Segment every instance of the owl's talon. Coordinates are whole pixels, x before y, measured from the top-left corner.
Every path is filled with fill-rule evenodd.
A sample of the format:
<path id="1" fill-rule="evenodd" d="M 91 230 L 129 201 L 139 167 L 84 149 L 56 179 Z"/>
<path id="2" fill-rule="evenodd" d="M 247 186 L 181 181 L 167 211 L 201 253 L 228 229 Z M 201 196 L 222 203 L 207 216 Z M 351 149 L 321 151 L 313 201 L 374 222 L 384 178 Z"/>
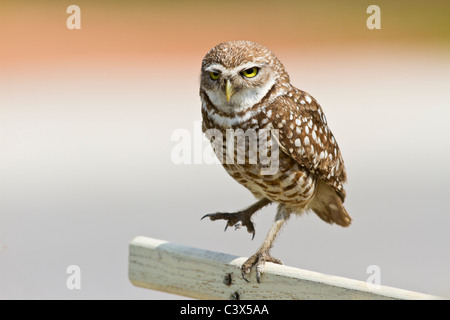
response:
<path id="1" fill-rule="evenodd" d="M 242 271 L 241 274 L 242 278 L 248 283 L 251 282 L 247 279 L 246 275 L 248 274 L 244 271 Z M 249 270 L 248 273 L 250 272 Z"/>
<path id="2" fill-rule="evenodd" d="M 202 220 L 207 217 L 210 217 L 214 214 L 207 214 L 203 216 L 202 216 L 201 220 Z"/>
<path id="3" fill-rule="evenodd" d="M 259 284 L 261 281 L 261 276 L 264 271 L 264 267 L 266 262 L 270 262 L 278 264 L 283 264 L 281 260 L 272 257 L 268 252 L 264 251 L 258 251 L 257 253 L 248 258 L 246 262 L 242 265 L 241 270 L 242 277 L 248 282 L 249 282 L 245 275 L 249 274 L 252 268 L 255 267 L 256 275 L 256 279 Z"/>
<path id="4" fill-rule="evenodd" d="M 211 221 L 220 220 L 227 220 L 227 222 L 224 231 L 226 231 L 229 226 L 234 226 L 235 230 L 239 229 L 243 226 L 245 226 L 248 232 L 253 234 L 252 239 L 254 238 L 255 231 L 254 226 L 250 218 L 247 213 L 248 212 L 242 211 L 232 213 L 223 213 L 221 212 L 209 214 L 204 215 L 201 219 L 202 220 L 205 218 L 210 218 Z"/>

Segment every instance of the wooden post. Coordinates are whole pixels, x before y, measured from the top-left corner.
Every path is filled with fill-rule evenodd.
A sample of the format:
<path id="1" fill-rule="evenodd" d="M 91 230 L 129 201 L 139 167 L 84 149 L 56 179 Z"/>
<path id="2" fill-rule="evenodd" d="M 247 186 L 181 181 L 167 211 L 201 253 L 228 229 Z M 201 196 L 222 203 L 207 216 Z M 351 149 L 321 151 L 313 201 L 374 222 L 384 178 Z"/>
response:
<path id="1" fill-rule="evenodd" d="M 377 288 L 372 288 L 365 282 L 333 276 L 272 263 L 266 263 L 264 273 L 261 278 L 261 283 L 256 282 L 254 271 L 248 276 L 250 282 L 246 282 L 241 275 L 240 267 L 247 258 L 189 247 L 161 240 L 138 236 L 131 241 L 129 249 L 129 278 L 132 284 L 136 286 L 199 299 L 322 299 L 441 299 L 435 296 L 384 286 Z"/>

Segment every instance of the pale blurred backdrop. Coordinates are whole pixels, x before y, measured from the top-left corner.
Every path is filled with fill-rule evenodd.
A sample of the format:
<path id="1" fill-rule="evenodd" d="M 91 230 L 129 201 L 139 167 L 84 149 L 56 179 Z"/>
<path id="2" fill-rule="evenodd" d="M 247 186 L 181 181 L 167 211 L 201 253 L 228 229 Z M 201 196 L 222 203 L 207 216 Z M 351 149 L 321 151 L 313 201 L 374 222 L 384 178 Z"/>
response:
<path id="1" fill-rule="evenodd" d="M 249 192 L 229 177 L 219 165 L 196 164 L 174 165 L 170 155 L 176 143 L 170 139 L 175 129 L 184 128 L 194 134 L 195 123 L 201 120 L 198 92 L 201 59 L 212 46 L 227 40 L 253 40 L 269 47 L 284 63 L 294 85 L 314 96 L 320 102 L 341 148 L 348 173 L 346 208 L 355 221 L 346 229 L 325 224 L 313 214 L 291 219 L 274 246 L 273 255 L 291 266 L 365 281 L 370 276 L 366 271 L 371 264 L 381 267 L 381 284 L 450 297 L 450 13 L 449 1 L 267 1 L 152 1 L 1 1 L 0 9 L 0 299 L 177 299 L 181 297 L 134 287 L 127 280 L 128 243 L 134 236 L 143 235 L 196 247 L 242 256 L 252 255 L 263 241 L 275 214 L 275 206 L 267 207 L 255 216 L 256 239 L 244 230 L 222 232 L 226 222 L 199 221 L 206 212 L 239 210 L 255 201 Z M 81 30 L 66 29 L 67 7 L 73 3 L 81 7 Z M 373 3 L 381 7 L 381 30 L 368 30 L 366 8 Z M 69 290 L 66 285 L 68 265 L 78 265 L 81 270 L 81 290 Z"/>

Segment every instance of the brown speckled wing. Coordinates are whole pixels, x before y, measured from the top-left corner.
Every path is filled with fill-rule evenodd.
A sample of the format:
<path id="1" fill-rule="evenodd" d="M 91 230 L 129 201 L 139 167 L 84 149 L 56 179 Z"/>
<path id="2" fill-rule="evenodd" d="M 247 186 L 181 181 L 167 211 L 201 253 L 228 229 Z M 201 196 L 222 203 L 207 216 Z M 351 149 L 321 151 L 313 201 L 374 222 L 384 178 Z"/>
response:
<path id="1" fill-rule="evenodd" d="M 271 105 L 273 123 L 275 128 L 279 129 L 279 136 L 280 148 L 287 154 L 309 171 L 315 174 L 335 189 L 343 201 L 345 198 L 345 191 L 342 184 L 347 181 L 346 173 L 341 153 L 338 145 L 332 133 L 328 127 L 325 116 L 319 104 L 308 94 L 294 88 L 289 94 L 278 97 Z"/>

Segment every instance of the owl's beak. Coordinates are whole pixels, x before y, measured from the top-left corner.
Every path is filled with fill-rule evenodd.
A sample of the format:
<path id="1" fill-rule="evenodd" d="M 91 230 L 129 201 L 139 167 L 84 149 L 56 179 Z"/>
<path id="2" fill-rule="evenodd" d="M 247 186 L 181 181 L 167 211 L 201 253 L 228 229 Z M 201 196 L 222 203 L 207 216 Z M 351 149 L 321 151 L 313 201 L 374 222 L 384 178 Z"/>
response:
<path id="1" fill-rule="evenodd" d="M 225 91 L 226 95 L 227 101 L 230 102 L 231 97 L 234 93 L 234 89 L 231 84 L 230 80 L 228 79 L 226 83 Z"/>

